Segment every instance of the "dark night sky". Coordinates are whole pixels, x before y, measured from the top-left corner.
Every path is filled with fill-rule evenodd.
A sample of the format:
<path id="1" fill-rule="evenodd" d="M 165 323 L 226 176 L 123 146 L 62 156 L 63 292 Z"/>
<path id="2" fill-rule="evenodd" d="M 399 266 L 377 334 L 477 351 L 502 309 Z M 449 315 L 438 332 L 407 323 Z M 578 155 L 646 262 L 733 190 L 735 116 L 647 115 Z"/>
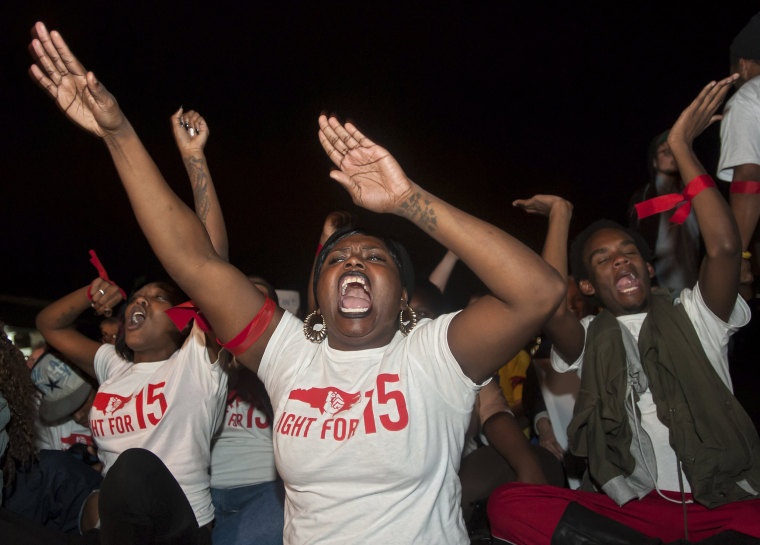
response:
<path id="1" fill-rule="evenodd" d="M 2 30 L 3 73 L 0 98 L 5 108 L 2 148 L 4 152 L 0 223 L 4 247 L 0 294 L 52 299 L 89 282 L 96 274 L 88 262 L 87 249 L 95 248 L 114 279 L 129 288 L 134 277 L 158 267 L 134 219 L 105 148 L 96 139 L 71 126 L 27 76 L 29 29 L 37 19 L 61 31 L 78 58 L 113 92 L 174 189 L 190 202 L 189 186 L 171 135 L 168 118 L 180 105 L 201 111 L 212 129 L 206 152 L 228 224 L 232 262 L 246 271 L 260 273 L 282 288 L 304 289 L 322 221 L 329 210 L 354 208 L 346 193 L 328 177 L 330 166 L 316 138 L 318 115 L 323 109 L 353 119 L 366 134 L 389 149 L 415 181 L 448 201 L 499 226 L 540 250 L 545 222 L 512 209 L 510 201 L 537 193 L 557 192 L 576 204 L 575 230 L 601 215 L 621 220 L 631 191 L 646 179 L 645 153 L 650 137 L 668 127 L 707 81 L 728 74 L 728 43 L 758 8 L 755 2 L 735 3 L 730 13 L 703 11 L 694 4 L 606 3 L 603 9 L 568 5 L 552 10 L 512 2 L 395 7 L 362 3 L 277 4 L 207 2 L 195 10 L 191 3 L 82 3 L 56 2 L 4 3 Z M 444 250 L 404 220 L 361 212 L 362 223 L 381 228 L 406 242 L 420 270 L 429 271 Z M 697 150 L 713 171 L 718 149 L 717 126 L 703 135 Z M 469 282 L 466 272 L 457 271 L 463 285 Z"/>

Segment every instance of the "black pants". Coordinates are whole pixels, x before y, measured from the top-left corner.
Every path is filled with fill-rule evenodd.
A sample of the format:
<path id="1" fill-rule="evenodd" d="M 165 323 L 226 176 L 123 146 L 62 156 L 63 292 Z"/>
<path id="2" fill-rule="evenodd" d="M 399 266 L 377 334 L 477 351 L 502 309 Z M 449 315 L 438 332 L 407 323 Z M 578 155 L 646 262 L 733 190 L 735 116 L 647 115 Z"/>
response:
<path id="1" fill-rule="evenodd" d="M 104 479 L 101 486 L 98 505 L 101 524 L 101 542 L 106 545 L 135 544 L 211 544 L 211 532 L 209 527 L 199 528 L 193 511 L 184 493 L 174 477 L 159 458 L 149 451 L 142 449 L 129 449 L 121 454 Z"/>

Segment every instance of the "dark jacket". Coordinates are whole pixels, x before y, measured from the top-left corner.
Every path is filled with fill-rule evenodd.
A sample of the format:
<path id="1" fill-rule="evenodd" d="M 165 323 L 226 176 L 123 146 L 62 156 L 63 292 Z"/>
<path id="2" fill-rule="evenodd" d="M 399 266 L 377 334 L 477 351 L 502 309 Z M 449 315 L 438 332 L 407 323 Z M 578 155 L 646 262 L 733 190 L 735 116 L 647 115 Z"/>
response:
<path id="1" fill-rule="evenodd" d="M 682 305 L 673 305 L 668 295 L 650 296 L 650 310 L 642 326 L 638 342 L 639 353 L 660 421 L 670 430 L 670 443 L 678 456 L 696 501 L 710 508 L 734 501 L 759 498 L 756 491 L 760 491 L 760 440 L 752 421 L 717 373 L 705 354 L 697 334 Z M 620 475 L 629 475 L 634 471 L 635 461 L 629 450 L 632 433 L 624 406 L 627 387 L 626 355 L 619 324 L 611 313 L 604 311 L 593 320 L 588 329 L 580 392 L 568 433 L 571 451 L 578 455 L 588 456 L 590 479 L 600 486 Z"/>

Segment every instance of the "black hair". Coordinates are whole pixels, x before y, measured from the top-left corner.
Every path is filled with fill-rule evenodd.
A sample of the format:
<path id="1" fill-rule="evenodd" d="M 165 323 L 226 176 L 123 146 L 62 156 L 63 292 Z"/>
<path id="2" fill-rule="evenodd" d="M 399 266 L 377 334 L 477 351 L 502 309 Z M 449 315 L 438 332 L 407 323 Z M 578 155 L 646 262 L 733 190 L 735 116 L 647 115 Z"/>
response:
<path id="1" fill-rule="evenodd" d="M 316 258 L 313 279 L 313 286 L 314 300 L 318 302 L 317 295 L 317 285 L 321 271 L 327 256 L 337 243 L 344 238 L 357 234 L 371 236 L 380 240 L 386 247 L 391 257 L 395 263 L 398 269 L 402 287 L 406 289 L 408 299 L 411 300 L 414 290 L 414 272 L 412 263 L 408 253 L 405 248 L 400 242 L 354 227 L 346 227 L 338 230 L 330 236 L 321 249 Z"/>
<path id="2" fill-rule="evenodd" d="M 729 48 L 731 63 L 738 62 L 739 57 L 757 62 L 760 57 L 760 13 L 756 13 L 750 20 L 739 32 L 732 41 Z"/>
<path id="3" fill-rule="evenodd" d="M 647 154 L 647 167 L 651 180 L 655 180 L 657 172 L 654 163 L 657 156 L 658 149 L 662 144 L 667 142 L 670 130 L 669 129 L 660 133 L 650 141 Z"/>
<path id="4" fill-rule="evenodd" d="M 0 321 L 0 394 L 7 402 L 11 416 L 6 428 L 8 439 L 7 451 L 0 457 L 0 473 L 5 475 L 4 487 L 12 487 L 17 467 L 26 468 L 35 460 L 37 453 L 35 438 L 35 423 L 38 412 L 39 393 L 33 382 L 23 354 L 7 337 L 4 330 L 4 324 Z M 0 495 L 4 492 L 0 487 Z"/>
<path id="5" fill-rule="evenodd" d="M 607 219 L 601 219 L 591 224 L 575 237 L 570 247 L 570 261 L 571 273 L 577 281 L 585 280 L 589 280 L 589 273 L 583 256 L 585 246 L 589 239 L 598 231 L 602 229 L 612 229 L 622 231 L 632 238 L 640 254 L 645 262 L 651 262 L 652 258 L 650 249 L 644 238 L 637 232 L 631 229 L 624 227 L 618 223 Z"/>
<path id="6" fill-rule="evenodd" d="M 424 316 L 430 318 L 435 318 L 449 311 L 449 305 L 447 299 L 440 289 L 427 278 L 416 278 L 415 292 L 418 298 L 421 298 L 428 306 L 434 316 Z"/>
<path id="7" fill-rule="evenodd" d="M 130 362 L 134 362 L 134 352 L 131 348 L 127 346 L 125 336 L 125 315 L 127 307 L 134 297 L 135 293 L 148 284 L 154 284 L 165 292 L 170 303 L 175 306 L 188 301 L 189 297 L 171 280 L 159 280 L 157 281 L 149 281 L 136 288 L 130 293 L 126 303 L 122 305 L 119 314 L 120 325 L 115 344 L 115 350 L 120 356 Z M 182 331 L 175 331 L 173 337 L 177 348 L 181 347 L 184 341 L 190 333 L 192 324 L 190 324 Z"/>

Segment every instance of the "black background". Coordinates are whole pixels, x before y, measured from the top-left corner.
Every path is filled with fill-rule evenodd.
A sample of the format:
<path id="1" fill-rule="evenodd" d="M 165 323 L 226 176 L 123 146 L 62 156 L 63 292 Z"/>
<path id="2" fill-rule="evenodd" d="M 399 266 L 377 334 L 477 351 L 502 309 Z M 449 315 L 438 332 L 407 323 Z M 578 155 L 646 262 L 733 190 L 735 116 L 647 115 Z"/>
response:
<path id="1" fill-rule="evenodd" d="M 169 117 L 180 105 L 203 113 L 212 131 L 206 151 L 228 225 L 232 262 L 247 272 L 262 274 L 280 288 L 304 290 L 322 222 L 330 209 L 355 209 L 346 193 L 327 176 L 331 167 L 317 140 L 317 115 L 324 110 L 352 119 L 369 136 L 389 149 L 416 182 L 457 206 L 499 226 L 540 250 L 546 222 L 513 209 L 511 201 L 538 193 L 558 193 L 575 203 L 574 232 L 601 215 L 624 222 L 624 210 L 633 189 L 647 179 L 646 152 L 649 139 L 669 126 L 707 81 L 727 75 L 729 42 L 759 7 L 755 2 L 721 4 L 708 11 L 692 3 L 609 3 L 551 8 L 513 2 L 416 4 L 362 3 L 79 3 L 60 2 L 4 3 L 1 32 L 3 57 L 0 96 L 4 108 L 0 227 L 2 249 L 0 318 L 21 325 L 30 315 L 18 312 L 17 297 L 51 300 L 89 282 L 95 275 L 86 251 L 95 247 L 112 278 L 129 290 L 136 278 L 160 269 L 137 225 L 103 144 L 70 124 L 27 76 L 29 30 L 37 19 L 62 32 L 75 54 L 112 91 L 174 189 L 191 204 L 189 185 L 171 135 Z M 420 272 L 427 273 L 445 250 L 402 219 L 359 211 L 362 223 L 379 228 L 405 241 Z M 719 148 L 717 125 L 700 138 L 697 151 L 713 173 Z M 475 282 L 461 266 L 455 273 L 454 292 L 463 297 Z"/>

